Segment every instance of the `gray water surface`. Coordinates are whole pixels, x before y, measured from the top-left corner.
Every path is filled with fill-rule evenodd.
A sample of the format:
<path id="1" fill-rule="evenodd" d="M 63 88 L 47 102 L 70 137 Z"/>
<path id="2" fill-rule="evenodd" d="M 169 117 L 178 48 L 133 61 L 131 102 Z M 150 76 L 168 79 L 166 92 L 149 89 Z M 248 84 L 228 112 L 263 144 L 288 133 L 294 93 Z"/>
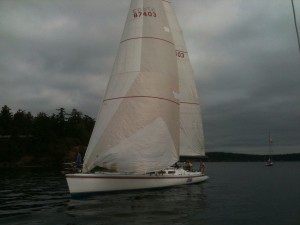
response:
<path id="1" fill-rule="evenodd" d="M 265 167 L 263 162 L 255 163 L 206 163 L 206 172 L 210 177 L 209 181 L 201 184 L 189 185 L 184 185 L 166 189 L 138 191 L 98 195 L 79 199 L 71 199 L 69 194 L 64 176 L 58 171 L 53 171 L 37 169 L 8 169 L 1 171 L 0 190 L 0 224 L 7 225 L 27 224 L 66 225 L 139 225 L 143 224 L 170 225 L 253 225 L 300 225 L 300 162 L 275 162 L 274 167 Z"/>

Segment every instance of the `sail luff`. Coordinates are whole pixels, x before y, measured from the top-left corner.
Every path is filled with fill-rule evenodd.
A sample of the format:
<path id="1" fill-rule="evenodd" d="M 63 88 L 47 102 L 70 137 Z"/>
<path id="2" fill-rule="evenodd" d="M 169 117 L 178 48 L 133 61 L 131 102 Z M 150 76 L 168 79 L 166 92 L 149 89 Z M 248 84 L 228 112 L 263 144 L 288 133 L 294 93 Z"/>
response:
<path id="1" fill-rule="evenodd" d="M 189 56 L 184 39 L 182 29 L 181 29 L 174 11 L 170 1 L 163 1 L 164 6 L 167 13 L 168 21 L 169 21 L 176 50 L 176 54 L 178 67 L 179 84 L 180 100 L 180 156 L 194 157 L 199 156 L 205 156 L 204 139 L 201 112 L 193 70 L 190 61 Z"/>
<path id="2" fill-rule="evenodd" d="M 177 97 L 179 90 L 176 58 L 174 56 L 175 49 L 168 22 L 161 0 L 132 0 L 118 52 L 107 89 L 84 160 L 84 171 L 89 171 L 98 166 L 107 168 L 116 171 L 139 173 L 143 173 L 155 170 L 163 169 L 177 161 L 179 156 L 179 101 Z"/>

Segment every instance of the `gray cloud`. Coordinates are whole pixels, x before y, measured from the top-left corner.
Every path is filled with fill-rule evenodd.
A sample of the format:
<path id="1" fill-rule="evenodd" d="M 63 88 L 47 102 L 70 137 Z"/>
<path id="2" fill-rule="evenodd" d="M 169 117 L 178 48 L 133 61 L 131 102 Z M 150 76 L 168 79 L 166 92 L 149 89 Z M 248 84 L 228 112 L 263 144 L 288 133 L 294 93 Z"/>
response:
<path id="1" fill-rule="evenodd" d="M 190 52 L 197 80 L 202 106 L 206 139 L 208 150 L 223 150 L 243 152 L 253 152 L 262 154 L 266 152 L 268 129 L 270 129 L 277 146 L 276 152 L 300 152 L 300 109 L 299 105 L 300 67 L 300 61 L 293 19 L 291 4 L 285 1 L 249 1 L 229 0 L 227 1 L 202 1 L 189 4 L 178 2 L 178 16 L 184 19 L 181 22 Z M 191 14 L 180 15 L 185 10 L 190 11 Z M 296 5 L 299 12 L 300 5 Z"/>
<path id="2" fill-rule="evenodd" d="M 298 50 L 291 5 L 289 1 L 257 0 L 250 1 L 234 0 L 192 0 L 188 1 L 172 0 L 183 31 L 194 69 L 201 102 L 207 147 L 208 151 L 228 151 L 266 153 L 267 131 L 271 128 L 277 152 L 300 152 L 300 106 L 299 102 L 300 90 L 300 56 Z M 6 104 L 15 111 L 20 108 L 35 113 L 42 111 L 53 113 L 56 108 L 64 107 L 68 110 L 75 108 L 92 116 L 96 116 L 114 61 L 128 11 L 130 0 L 114 1 L 100 0 L 1 0 L 0 5 L 0 104 Z M 296 13 L 300 16 L 300 4 L 295 1 Z"/>

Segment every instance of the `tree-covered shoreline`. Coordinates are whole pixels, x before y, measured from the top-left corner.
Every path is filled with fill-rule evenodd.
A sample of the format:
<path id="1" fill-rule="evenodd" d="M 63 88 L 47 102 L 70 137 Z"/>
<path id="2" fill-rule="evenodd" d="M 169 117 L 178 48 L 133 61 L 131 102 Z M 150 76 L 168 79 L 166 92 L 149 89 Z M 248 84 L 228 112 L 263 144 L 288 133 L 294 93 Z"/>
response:
<path id="1" fill-rule="evenodd" d="M 40 166 L 47 166 L 60 165 L 65 161 L 73 160 L 74 155 L 79 151 L 83 154 L 87 145 L 94 126 L 95 120 L 87 115 L 85 115 L 76 109 L 74 109 L 70 112 L 67 112 L 63 107 L 56 110 L 58 112 L 51 115 L 41 112 L 34 116 L 30 112 L 20 109 L 16 112 L 12 113 L 10 108 L 6 104 L 1 108 L 0 115 L 0 165 L 15 166 L 33 165 Z"/>
<path id="2" fill-rule="evenodd" d="M 43 112 L 41 112 L 34 116 L 29 112 L 20 109 L 16 113 L 12 113 L 10 108 L 6 105 L 1 108 L 0 115 L 0 167 L 10 167 L 41 166 L 43 167 L 50 166 L 60 167 L 65 162 L 70 162 L 74 161 L 79 151 L 83 156 L 87 146 L 95 123 L 95 120 L 87 115 L 85 115 L 76 109 L 71 110 L 71 112 L 66 112 L 65 108 L 58 108 L 56 113 L 49 115 Z M 243 154 L 219 152 L 207 152 L 207 157 L 206 161 L 219 162 L 264 161 L 266 157 L 261 155 Z M 300 154 L 288 154 L 284 155 L 274 155 L 273 158 L 276 161 L 300 161 Z"/>

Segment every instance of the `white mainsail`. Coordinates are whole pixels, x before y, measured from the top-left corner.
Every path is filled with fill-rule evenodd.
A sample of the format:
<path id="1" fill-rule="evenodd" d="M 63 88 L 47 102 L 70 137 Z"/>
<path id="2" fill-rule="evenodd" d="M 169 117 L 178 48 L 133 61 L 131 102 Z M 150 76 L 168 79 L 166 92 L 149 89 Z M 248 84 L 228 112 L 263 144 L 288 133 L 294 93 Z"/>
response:
<path id="1" fill-rule="evenodd" d="M 83 172 L 87 172 L 98 166 L 122 172 L 143 173 L 163 169 L 178 161 L 179 155 L 179 103 L 178 94 L 179 90 L 178 79 L 178 69 L 175 55 L 175 49 L 168 19 L 161 0 L 132 0 L 117 56 L 106 92 L 84 159 Z"/>
<path id="2" fill-rule="evenodd" d="M 165 9 L 172 33 L 173 40 L 175 44 L 178 68 L 180 101 L 180 156 L 186 156 L 190 157 L 203 156 L 205 155 L 204 140 L 203 130 L 200 106 L 195 82 L 194 73 L 192 68 L 182 32 L 175 13 L 171 5 L 170 0 L 166 1 L 162 1 Z"/>

